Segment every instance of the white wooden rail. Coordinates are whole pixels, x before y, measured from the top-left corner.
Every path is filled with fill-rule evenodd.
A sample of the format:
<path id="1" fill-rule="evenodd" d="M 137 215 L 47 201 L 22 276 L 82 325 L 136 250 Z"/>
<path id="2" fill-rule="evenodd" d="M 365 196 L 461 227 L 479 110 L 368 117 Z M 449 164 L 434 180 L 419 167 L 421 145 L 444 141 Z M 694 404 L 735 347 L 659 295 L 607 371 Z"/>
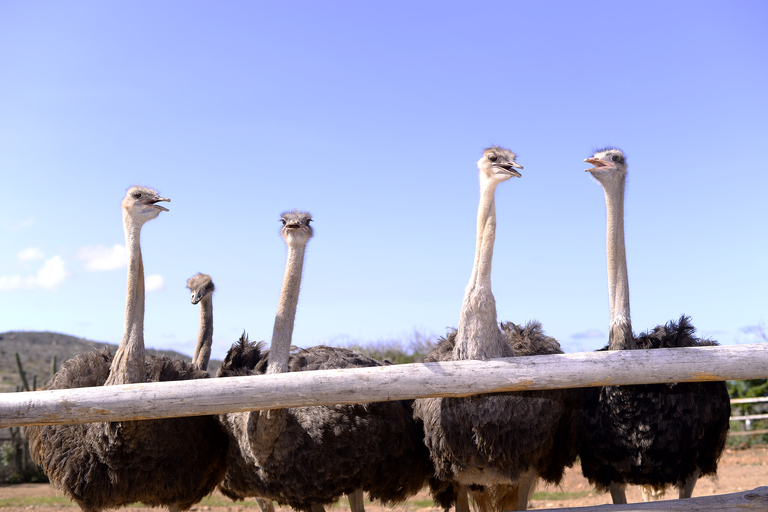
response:
<path id="1" fill-rule="evenodd" d="M 756 415 L 731 416 L 730 421 L 748 421 L 746 420 L 752 421 L 768 419 L 768 414 L 760 414 Z"/>
<path id="2" fill-rule="evenodd" d="M 768 402 L 768 397 L 754 397 L 752 398 L 747 398 L 731 399 L 730 402 L 732 405 L 736 405 L 753 403 Z"/>
<path id="3" fill-rule="evenodd" d="M 383 367 L 302 372 L 273 375 L 140 384 L 0 394 L 0 427 L 40 424 L 63 424 L 217 414 L 249 410 L 446 396 L 465 396 L 473 394 L 525 390 L 694 381 L 755 379 L 768 377 L 768 344 L 670 349 L 596 352 L 473 361 L 397 365 Z"/>

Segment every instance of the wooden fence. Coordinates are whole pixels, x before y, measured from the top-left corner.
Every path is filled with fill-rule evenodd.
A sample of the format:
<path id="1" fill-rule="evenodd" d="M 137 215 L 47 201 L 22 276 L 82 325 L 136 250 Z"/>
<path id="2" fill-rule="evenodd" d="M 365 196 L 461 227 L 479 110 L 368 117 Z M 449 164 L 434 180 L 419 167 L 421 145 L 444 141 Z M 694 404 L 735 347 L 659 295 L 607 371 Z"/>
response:
<path id="1" fill-rule="evenodd" d="M 250 410 L 447 396 L 457 396 L 508 391 L 696 381 L 735 380 L 768 378 L 768 344 L 669 349 L 595 352 L 473 361 L 409 364 L 383 367 L 317 371 L 243 377 L 205 379 L 192 381 L 149 383 L 102 387 L 0 394 L 0 427 L 40 424 L 63 424 L 217 414 Z M 762 487 L 746 493 L 643 504 L 593 507 L 579 510 L 621 511 L 638 510 L 694 511 L 699 510 L 768 510 L 768 488 Z"/>
<path id="2" fill-rule="evenodd" d="M 133 384 L 115 386 L 0 394 L 0 427 L 40 424 L 57 424 L 202 415 L 261 409 L 391 400 L 441 396 L 465 396 L 473 394 L 525 390 L 694 381 L 755 379 L 768 377 L 768 344 L 647 350 L 594 352 L 473 361 L 407 364 L 381 367 L 332 370 L 188 381 Z"/>

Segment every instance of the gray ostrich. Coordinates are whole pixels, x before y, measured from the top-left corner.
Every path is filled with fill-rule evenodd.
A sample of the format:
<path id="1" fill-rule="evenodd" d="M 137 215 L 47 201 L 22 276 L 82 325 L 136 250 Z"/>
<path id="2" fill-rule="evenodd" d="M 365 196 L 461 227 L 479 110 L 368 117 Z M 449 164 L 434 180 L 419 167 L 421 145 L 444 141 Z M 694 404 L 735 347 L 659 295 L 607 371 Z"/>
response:
<path id="1" fill-rule="evenodd" d="M 150 506 L 166 506 L 172 511 L 186 510 L 215 489 L 225 472 L 227 438 L 214 417 L 185 418 L 27 427 L 26 433 L 33 459 L 43 470 L 55 487 L 77 503 L 86 512 L 122 507 L 138 501 Z M 123 339 L 114 357 L 106 350 L 81 354 L 66 361 L 45 389 L 59 389 L 206 378 L 207 373 L 188 363 L 162 356 L 145 358 L 143 333 L 144 313 L 144 273 L 140 245 L 140 232 L 143 225 L 167 209 L 155 203 L 170 200 L 161 197 L 151 188 L 131 187 L 122 202 L 123 219 L 128 256 L 127 299 Z"/>
<path id="2" fill-rule="evenodd" d="M 191 302 L 194 306 L 199 303 L 201 313 L 198 336 L 194 351 L 192 363 L 202 370 L 207 370 L 208 365 L 210 358 L 213 333 L 213 312 L 212 297 L 215 287 L 211 277 L 207 274 L 199 273 L 187 280 L 187 287 L 191 292 Z"/>
<path id="3" fill-rule="evenodd" d="M 446 509 L 455 501 L 459 510 L 468 508 L 465 496 L 468 490 L 480 511 L 524 510 L 538 477 L 554 483 L 561 481 L 565 467 L 572 465 L 577 453 L 577 436 L 571 424 L 580 393 L 569 390 L 505 393 L 457 398 L 432 398 L 415 400 L 414 413 L 424 421 L 425 441 L 430 451 L 439 485 L 432 487 L 434 499 Z M 512 151 L 495 146 L 485 150 L 478 163 L 481 189 L 474 264 L 461 309 L 458 329 L 450 333 L 427 358 L 427 362 L 494 358 L 562 352 L 557 342 L 544 334 L 537 321 L 521 327 L 511 323 L 498 324 L 494 297 L 491 290 L 491 266 L 496 225 L 495 190 L 498 184 L 511 178 L 521 176 L 517 169 L 522 169 Z"/>
<path id="4" fill-rule="evenodd" d="M 626 484 L 642 485 L 644 501 L 660 499 L 668 486 L 677 486 L 680 498 L 690 498 L 699 476 L 716 474 L 718 460 L 724 448 L 729 425 L 730 408 L 728 391 L 724 382 L 681 383 L 594 388 L 589 390 L 584 410 L 584 438 L 580 455 L 583 474 L 600 491 L 610 490 L 614 504 L 626 503 Z M 708 346 L 717 345 L 715 341 L 698 339 L 689 318 L 685 316 L 635 337 L 631 327 L 628 277 L 624 233 L 624 196 L 627 162 L 622 150 L 606 147 L 583 161 L 595 166 L 586 170 L 602 185 L 605 195 L 607 214 L 607 260 L 609 291 L 610 327 L 608 350 L 621 350 Z"/>
<path id="5" fill-rule="evenodd" d="M 191 292 L 191 302 L 194 306 L 199 303 L 201 307 L 201 316 L 197 342 L 193 356 L 193 363 L 203 370 L 207 370 L 211 351 L 213 332 L 213 315 L 212 296 L 215 289 L 211 276 L 202 273 L 198 273 L 187 280 L 187 287 Z M 263 512 L 274 512 L 274 506 L 271 500 L 259 498 L 257 498 L 257 503 Z"/>
<path id="6" fill-rule="evenodd" d="M 345 494 L 349 495 L 352 509 L 356 512 L 363 510 L 363 492 L 367 492 L 370 498 L 387 504 L 402 501 L 420 490 L 431 473 L 428 455 L 422 441 L 423 433 L 420 423 L 413 419 L 410 401 L 388 402 L 295 408 L 222 415 L 222 421 L 231 437 L 227 473 L 220 487 L 223 493 L 233 499 L 255 496 L 272 499 L 300 510 L 318 512 Z M 383 366 L 381 362 L 348 349 L 319 346 L 306 349 L 290 349 L 306 244 L 313 234 L 310 213 L 291 211 L 283 214 L 281 233 L 288 247 L 287 264 L 269 352 L 265 354 L 261 344 L 250 343 L 245 335 L 229 351 L 219 371 L 218 376 L 233 376 L 360 367 Z"/>

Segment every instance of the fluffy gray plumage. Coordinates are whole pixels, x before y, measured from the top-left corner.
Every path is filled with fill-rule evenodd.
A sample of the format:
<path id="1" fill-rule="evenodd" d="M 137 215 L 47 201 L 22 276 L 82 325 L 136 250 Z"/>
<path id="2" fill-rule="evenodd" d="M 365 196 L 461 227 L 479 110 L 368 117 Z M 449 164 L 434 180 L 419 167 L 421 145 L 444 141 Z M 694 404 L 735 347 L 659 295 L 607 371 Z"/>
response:
<path id="1" fill-rule="evenodd" d="M 294 408 L 288 409 L 287 427 L 278 439 L 275 450 L 263 466 L 259 467 L 246 461 L 236 441 L 230 444 L 227 473 L 219 488 L 226 496 L 236 500 L 249 496 L 258 496 L 275 500 L 299 510 L 309 511 L 312 505 L 327 505 L 360 488 L 369 494 L 369 498 L 387 504 L 403 501 L 420 490 L 431 473 L 429 457 L 422 441 L 423 431 L 421 424 L 413 419 L 410 401 L 394 401 L 362 404 Z M 379 366 L 383 363 L 352 350 L 322 346 L 317 346 L 306 350 L 293 348 L 289 360 L 289 372 Z M 223 377 L 262 374 L 266 371 L 268 356 L 261 343 L 250 342 L 244 334 L 228 353 L 217 375 Z M 225 428 L 229 428 L 226 417 L 222 417 Z"/>
<path id="2" fill-rule="evenodd" d="M 724 448 L 729 427 L 730 403 L 725 382 L 689 382 L 682 383 L 593 388 L 589 389 L 584 410 L 584 438 L 580 455 L 583 474 L 598 490 L 606 491 L 612 482 L 647 486 L 659 491 L 670 485 L 681 486 L 697 467 L 701 469 L 701 476 L 716 474 L 718 461 Z M 718 345 L 715 341 L 698 339 L 688 317 L 683 316 L 676 322 L 672 321 L 634 338 L 638 349 L 674 348 Z"/>
<path id="3" fill-rule="evenodd" d="M 515 479 L 522 473 L 534 468 L 545 481 L 556 484 L 561 481 L 566 467 L 572 466 L 578 452 L 578 429 L 574 424 L 575 411 L 581 406 L 581 390 L 551 390 L 488 394 L 457 398 L 418 399 L 414 406 L 414 414 L 425 422 L 425 441 L 430 450 L 437 477 L 431 483 L 432 498 L 447 511 L 455 502 L 458 493 L 452 478 L 469 467 L 490 468 Z M 544 334 L 539 322 L 530 322 L 522 327 L 511 322 L 501 323 L 502 332 L 508 345 L 520 356 L 562 353 L 558 341 Z M 452 330 L 422 362 L 451 361 L 457 331 Z"/>
<path id="4" fill-rule="evenodd" d="M 175 506 L 184 511 L 213 491 L 224 475 L 227 449 L 227 438 L 215 418 L 210 416 L 151 420 L 26 427 L 25 433 L 33 460 L 39 465 L 55 487 L 77 503 L 86 512 L 122 507 L 138 501 L 151 506 Z M 44 389 L 66 389 L 103 386 L 109 375 L 112 355 L 107 349 L 81 354 L 67 361 Z M 146 361 L 146 382 L 153 382 L 207 378 L 208 374 L 189 363 L 163 356 L 149 356 Z"/>

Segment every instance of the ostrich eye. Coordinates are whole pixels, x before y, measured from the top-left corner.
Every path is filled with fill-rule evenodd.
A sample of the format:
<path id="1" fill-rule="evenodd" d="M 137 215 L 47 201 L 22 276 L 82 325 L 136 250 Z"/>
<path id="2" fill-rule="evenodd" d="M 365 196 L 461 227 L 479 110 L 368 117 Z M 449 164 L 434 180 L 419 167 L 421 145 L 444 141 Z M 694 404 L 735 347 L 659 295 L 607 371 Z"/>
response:
<path id="1" fill-rule="evenodd" d="M 620 160 L 620 156 L 618 155 L 613 155 L 611 158 L 612 161 L 615 162 L 619 162 Z"/>
<path id="2" fill-rule="evenodd" d="M 286 221 L 285 219 L 281 219 L 281 222 L 284 227 L 286 225 Z"/>
<path id="3" fill-rule="evenodd" d="M 139 191 L 135 192 L 131 195 L 136 199 L 142 198 L 141 197 L 141 192 L 137 192 Z"/>
<path id="4" fill-rule="evenodd" d="M 494 154 L 490 154 L 488 157 L 489 161 L 494 162 L 496 162 L 497 158 L 498 157 Z"/>

